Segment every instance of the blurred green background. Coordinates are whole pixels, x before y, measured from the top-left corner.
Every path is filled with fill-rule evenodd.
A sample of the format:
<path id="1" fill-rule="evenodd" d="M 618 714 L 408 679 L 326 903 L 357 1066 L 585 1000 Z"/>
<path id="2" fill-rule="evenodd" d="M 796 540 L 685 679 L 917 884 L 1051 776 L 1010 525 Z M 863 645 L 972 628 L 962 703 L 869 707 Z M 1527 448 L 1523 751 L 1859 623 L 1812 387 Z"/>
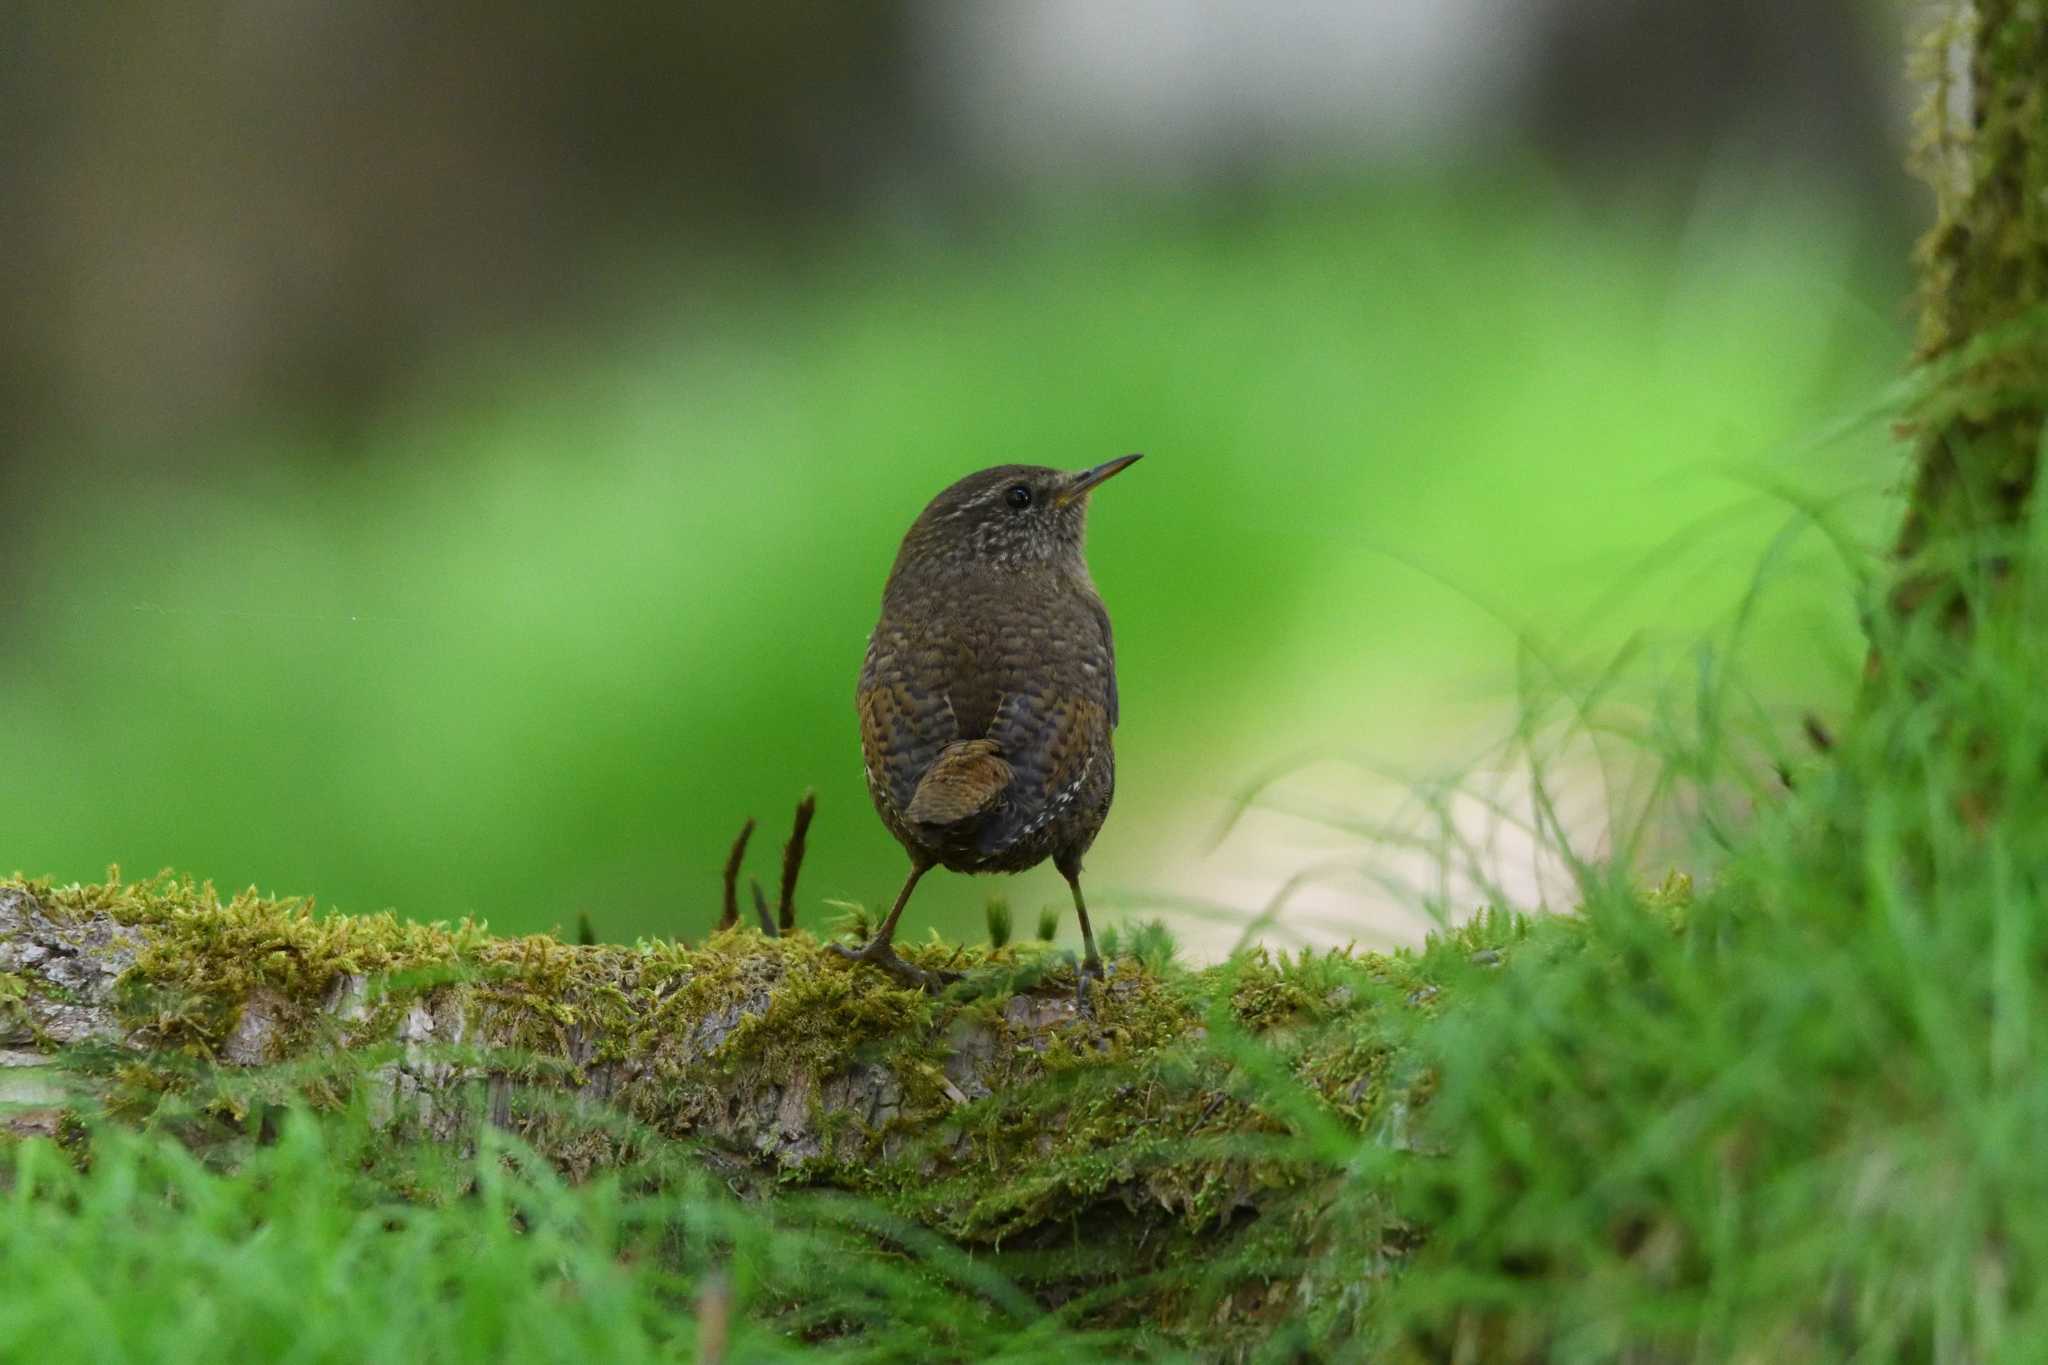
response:
<path id="1" fill-rule="evenodd" d="M 474 911 L 508 932 L 593 920 L 604 938 L 703 932 L 740 821 L 761 818 L 752 867 L 767 882 L 797 794 L 820 794 L 803 899 L 886 900 L 903 861 L 866 804 L 850 692 L 896 541 L 929 496 L 965 471 L 1008 460 L 1079 466 L 1140 449 L 1149 459 L 1095 500 L 1089 557 L 1119 633 L 1119 805 L 1090 862 L 1109 921 L 1182 903 L 1249 914 L 1290 874 L 1354 843 L 1314 828 L 1213 840 L 1234 796 L 1274 765 L 1343 752 L 1424 777 L 1467 765 L 1515 706 L 1516 626 L 1596 663 L 1638 633 L 1680 674 L 1731 614 L 1793 510 L 1777 487 L 1830 500 L 1854 535 L 1881 538 L 1896 461 L 1881 425 L 1849 423 L 1902 368 L 1910 226 L 1888 50 L 1857 7 L 1787 17 L 1682 5 L 1701 42 L 1568 3 L 1531 9 L 1509 79 L 1456 9 L 1415 8 L 1430 43 L 1412 53 L 1340 6 L 1260 47 L 1248 6 L 1143 7 L 1113 36 L 1075 6 L 1039 2 L 970 21 L 938 5 L 720 18 L 705 8 L 599 27 L 549 9 L 507 37 L 481 8 L 408 21 L 396 7 L 307 8 L 320 24 L 206 6 L 180 20 L 15 18 L 13 199 L 24 224 L 23 299 L 5 335 L 8 529 L 0 540 L 0 863 L 67 878 L 161 867 L 430 919 Z M 1743 675 L 1785 724 L 1846 694 L 1858 656 L 1847 574 L 1821 537 L 1779 554 Z M 974 933 L 990 883 L 949 876 L 920 890 L 912 932 Z M 1325 905 L 1324 933 L 1370 940 L 1414 931 L 1361 886 Z M 1065 893 L 1044 868 L 1005 888 L 1025 919 Z M 1831 43 L 1826 99 L 1799 75 L 1816 42 Z M 1386 81 L 1427 58 L 1448 74 L 1435 86 Z"/>

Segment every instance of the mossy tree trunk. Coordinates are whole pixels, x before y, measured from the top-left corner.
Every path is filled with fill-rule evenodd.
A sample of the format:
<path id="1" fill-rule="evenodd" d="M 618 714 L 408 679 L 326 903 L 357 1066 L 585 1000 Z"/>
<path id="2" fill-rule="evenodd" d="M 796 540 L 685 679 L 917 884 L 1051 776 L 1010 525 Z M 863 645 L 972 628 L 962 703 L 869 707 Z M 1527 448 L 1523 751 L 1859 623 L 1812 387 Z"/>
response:
<path id="1" fill-rule="evenodd" d="M 2038 474 L 2048 388 L 2048 14 L 2038 0 L 1977 0 L 1962 5 L 1927 39 L 1922 171 L 1935 190 L 1937 220 L 1920 245 L 1920 319 L 1917 358 L 1934 382 L 1913 424 L 1916 448 L 1908 509 L 1895 545 L 1901 572 L 1890 598 L 1893 611 L 1908 624 L 1936 621 L 1948 635 L 1966 634 L 1986 604 L 2021 602 L 2012 580 Z"/>

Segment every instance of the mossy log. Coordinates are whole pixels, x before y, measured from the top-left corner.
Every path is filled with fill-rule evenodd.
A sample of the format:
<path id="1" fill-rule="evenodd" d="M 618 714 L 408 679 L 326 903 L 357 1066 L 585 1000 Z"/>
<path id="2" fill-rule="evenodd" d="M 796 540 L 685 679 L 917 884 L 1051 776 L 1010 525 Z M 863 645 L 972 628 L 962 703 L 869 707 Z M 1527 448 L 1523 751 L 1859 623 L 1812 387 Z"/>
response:
<path id="1" fill-rule="evenodd" d="M 1412 1068 L 1395 1039 L 1438 1007 L 1452 966 L 1499 961 L 1521 922 L 1489 917 L 1422 954 L 1252 954 L 1200 971 L 1118 957 L 1087 1018 L 1075 1008 L 1071 960 L 1048 945 L 907 948 L 917 962 L 965 974 L 949 993 L 928 997 L 836 957 L 810 934 L 724 929 L 698 944 L 573 945 L 548 935 L 497 938 L 478 925 L 314 914 L 310 905 L 165 880 L 66 888 L 0 881 L 0 1122 L 13 1132 L 57 1135 L 91 1115 L 170 1126 L 194 1143 L 258 1141 L 273 1106 L 360 1107 L 392 1137 L 462 1144 L 485 1121 L 516 1133 L 574 1177 L 631 1159 L 651 1144 L 683 1144 L 746 1195 L 796 1186 L 841 1188 L 879 1201 L 968 1246 L 1085 1248 L 1096 1269 L 1069 1281 L 1145 1275 L 1183 1255 L 1228 1249 L 1255 1272 L 1229 1280 L 1232 1314 L 1279 1312 L 1315 1287 L 1255 1265 L 1296 1264 L 1332 1236 L 1361 1241 L 1361 1271 L 1395 1253 L 1399 1225 L 1352 1209 L 1333 1228 L 1331 1134 L 1402 1149 L 1428 1076 Z"/>

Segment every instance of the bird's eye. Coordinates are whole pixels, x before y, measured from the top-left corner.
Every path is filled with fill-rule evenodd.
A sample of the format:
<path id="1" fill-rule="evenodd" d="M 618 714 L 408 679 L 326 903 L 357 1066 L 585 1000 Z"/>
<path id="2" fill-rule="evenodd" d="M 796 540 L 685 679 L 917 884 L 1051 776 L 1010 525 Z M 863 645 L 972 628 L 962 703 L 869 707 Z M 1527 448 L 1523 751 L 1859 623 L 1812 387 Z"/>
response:
<path id="1" fill-rule="evenodd" d="M 1012 508 L 1021 509 L 1028 508 L 1033 503 L 1033 494 L 1029 487 L 1021 484 L 1012 487 L 1007 491 L 1006 498 L 1008 503 Z"/>

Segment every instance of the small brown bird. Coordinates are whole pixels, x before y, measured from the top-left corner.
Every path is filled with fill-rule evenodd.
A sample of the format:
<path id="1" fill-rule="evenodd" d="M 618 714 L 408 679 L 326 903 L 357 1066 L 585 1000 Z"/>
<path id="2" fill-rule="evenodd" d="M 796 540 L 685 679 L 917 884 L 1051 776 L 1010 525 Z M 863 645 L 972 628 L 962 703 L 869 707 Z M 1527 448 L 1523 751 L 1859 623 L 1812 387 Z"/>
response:
<path id="1" fill-rule="evenodd" d="M 917 883 L 934 865 L 969 873 L 1024 871 L 1050 857 L 1070 885 L 1084 943 L 1079 992 L 1085 1006 L 1088 978 L 1103 975 L 1079 880 L 1083 857 L 1106 818 L 1115 785 L 1111 734 L 1119 715 L 1111 625 L 1082 556 L 1086 508 L 1091 491 L 1141 458 L 1134 453 L 1080 472 L 1008 464 L 967 476 L 935 497 L 906 534 L 891 571 L 857 688 L 857 704 L 868 787 L 882 820 L 910 856 L 911 870 L 884 922 L 864 947 L 837 951 L 928 989 L 934 979 L 893 952 L 895 927 Z"/>

